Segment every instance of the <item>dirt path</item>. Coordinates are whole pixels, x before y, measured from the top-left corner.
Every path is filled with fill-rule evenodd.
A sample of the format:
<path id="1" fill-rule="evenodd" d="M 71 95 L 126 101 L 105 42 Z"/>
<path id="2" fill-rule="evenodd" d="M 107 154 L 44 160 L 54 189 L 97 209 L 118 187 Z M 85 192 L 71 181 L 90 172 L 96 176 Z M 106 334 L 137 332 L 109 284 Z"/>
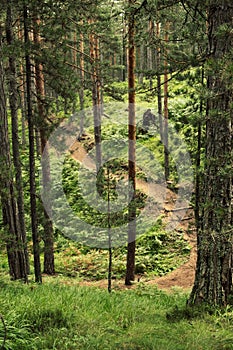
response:
<path id="1" fill-rule="evenodd" d="M 186 290 L 190 290 L 193 285 L 195 273 L 196 259 L 196 238 L 194 233 L 186 235 L 185 237 L 188 241 L 191 247 L 191 251 L 190 256 L 187 262 L 178 268 L 164 276 L 160 277 L 156 277 L 150 280 L 142 276 L 136 276 L 135 281 L 132 286 L 124 286 L 124 280 L 112 280 L 112 289 L 129 289 L 133 288 L 138 285 L 138 282 L 147 285 L 156 285 L 160 289 L 167 291 L 174 287 L 178 287 Z M 108 284 L 108 280 L 102 280 L 98 281 L 83 281 L 79 283 L 79 285 L 86 286 L 93 286 L 103 288 L 107 288 Z"/>
<path id="2" fill-rule="evenodd" d="M 182 265 L 178 268 L 164 276 L 160 277 L 156 277 L 156 278 L 152 280 L 147 282 L 147 284 L 155 284 L 157 285 L 159 289 L 169 289 L 172 287 L 180 287 L 186 289 L 188 289 L 192 287 L 194 281 L 196 261 L 196 238 L 194 234 L 192 234 L 188 239 L 190 246 L 192 247 L 189 259 L 186 263 Z"/>
<path id="3" fill-rule="evenodd" d="M 179 223 L 179 228 L 186 232 L 184 238 L 189 242 L 191 249 L 189 260 L 178 268 L 164 276 L 155 278 L 150 280 L 140 276 L 136 276 L 136 279 L 148 285 L 157 285 L 159 289 L 169 290 L 173 287 L 180 287 L 184 289 L 190 289 L 192 286 L 194 281 L 196 261 L 196 235 L 192 225 L 192 219 L 188 219 L 193 216 L 192 210 L 185 210 L 185 219 Z M 155 192 L 158 204 L 164 205 L 162 209 L 166 214 L 168 220 L 174 207 L 175 200 L 176 196 L 174 192 L 166 189 L 166 199 L 164 203 L 164 188 L 159 185 L 155 185 L 154 187 L 150 188 L 150 192 Z M 70 151 L 72 158 L 80 162 L 85 161 L 85 165 L 91 170 L 95 169 L 95 165 L 88 156 L 86 151 L 81 143 L 78 141 L 71 146 Z M 99 281 L 84 281 L 79 283 L 80 285 L 89 286 L 93 286 L 107 288 L 107 280 L 103 280 Z M 135 286 L 137 282 L 130 287 L 126 287 L 123 280 L 112 280 L 112 288 L 119 289 L 131 288 Z M 137 180 L 137 188 L 148 194 L 148 185 L 142 180 Z"/>

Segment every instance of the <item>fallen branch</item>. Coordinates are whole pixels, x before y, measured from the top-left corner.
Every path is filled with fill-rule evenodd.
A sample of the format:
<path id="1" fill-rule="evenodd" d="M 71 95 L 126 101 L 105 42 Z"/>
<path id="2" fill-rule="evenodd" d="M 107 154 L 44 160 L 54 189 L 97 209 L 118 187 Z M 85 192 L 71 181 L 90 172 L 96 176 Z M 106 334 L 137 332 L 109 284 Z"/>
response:
<path id="1" fill-rule="evenodd" d="M 186 210 L 193 209 L 192 207 L 182 207 L 180 208 L 168 209 L 164 208 L 165 211 L 168 212 L 174 212 Z"/>
<path id="2" fill-rule="evenodd" d="M 193 218 L 193 216 L 189 217 L 187 217 L 180 220 L 182 221 L 186 221 L 194 219 Z"/>

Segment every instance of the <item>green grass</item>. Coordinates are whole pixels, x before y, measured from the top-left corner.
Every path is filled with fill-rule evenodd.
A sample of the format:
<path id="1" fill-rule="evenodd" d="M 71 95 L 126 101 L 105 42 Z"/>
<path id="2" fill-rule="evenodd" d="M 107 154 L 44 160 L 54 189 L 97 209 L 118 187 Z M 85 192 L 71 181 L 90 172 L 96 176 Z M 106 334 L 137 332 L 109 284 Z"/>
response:
<path id="1" fill-rule="evenodd" d="M 114 350 L 133 349 L 148 350 L 152 349 L 165 350 L 207 350 L 233 349 L 232 323 L 233 315 L 233 310 L 214 311 L 212 315 L 202 310 L 187 310 L 185 306 L 187 295 L 177 289 L 168 295 L 154 287 L 148 287 L 141 285 L 135 290 L 114 291 L 111 295 L 105 290 L 92 287 L 69 286 L 62 284 L 59 279 L 48 279 L 44 285 L 24 285 L 7 281 L 7 279 L 1 278 L 0 283 L 1 287 L 0 292 L 1 302 L 0 311 L 4 318 L 7 328 L 7 341 L 4 349 L 39 349 L 43 350 L 52 349 L 84 350 L 89 349 Z M 0 341 L 2 341 L 3 333 L 2 325 L 0 328 Z"/>

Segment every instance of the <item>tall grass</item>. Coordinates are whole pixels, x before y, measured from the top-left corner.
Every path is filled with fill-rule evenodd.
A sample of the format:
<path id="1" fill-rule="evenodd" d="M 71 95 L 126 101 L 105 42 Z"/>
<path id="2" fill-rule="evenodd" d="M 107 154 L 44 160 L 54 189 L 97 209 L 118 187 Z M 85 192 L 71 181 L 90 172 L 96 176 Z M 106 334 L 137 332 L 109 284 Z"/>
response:
<path id="1" fill-rule="evenodd" d="M 64 349 L 73 350 L 96 349 L 107 350 L 114 349 L 119 350 L 123 349 L 132 350 L 139 349 L 143 350 L 156 349 L 160 350 L 209 349 L 213 350 L 228 349 L 233 349 L 233 310 L 227 310 L 219 312 L 215 311 L 211 316 L 205 312 L 195 312 L 190 309 L 188 313 L 185 305 L 187 296 L 181 291 L 177 291 L 167 294 L 154 287 L 147 287 L 143 285 L 134 290 L 114 291 L 111 295 L 105 290 L 92 287 L 68 286 L 51 279 L 51 282 L 43 285 L 22 285 L 18 283 L 6 282 L 1 284 L 0 294 L 1 300 L 0 311 L 4 318 L 7 329 L 7 338 L 4 349 L 39 349 L 43 350 L 50 349 Z M 0 347 L 3 337 L 3 330 L 0 325 Z"/>

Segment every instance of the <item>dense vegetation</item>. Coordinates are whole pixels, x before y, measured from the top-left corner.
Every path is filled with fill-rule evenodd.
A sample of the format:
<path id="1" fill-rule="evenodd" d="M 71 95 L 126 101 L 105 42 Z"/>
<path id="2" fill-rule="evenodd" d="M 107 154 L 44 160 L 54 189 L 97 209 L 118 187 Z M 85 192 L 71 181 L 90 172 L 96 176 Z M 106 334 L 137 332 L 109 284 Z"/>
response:
<path id="1" fill-rule="evenodd" d="M 0 339 L 3 349 L 188 349 L 232 349 L 232 270 L 233 260 L 232 237 L 232 121 L 232 48 L 233 44 L 232 25 L 233 8 L 230 0 L 200 2 L 164 0 L 86 1 L 11 0 L 3 2 L 0 12 L 0 237 L 0 286 L 2 295 L 0 309 Z M 189 259 L 190 247 L 186 238 L 190 231 L 197 234 L 197 262 L 195 279 L 191 294 L 175 290 L 168 294 L 142 284 L 149 279 L 167 274 Z M 81 287 L 79 283 L 108 280 L 108 291 Z M 126 286 L 133 287 L 120 291 L 112 289 L 112 280 L 124 280 Z"/>

